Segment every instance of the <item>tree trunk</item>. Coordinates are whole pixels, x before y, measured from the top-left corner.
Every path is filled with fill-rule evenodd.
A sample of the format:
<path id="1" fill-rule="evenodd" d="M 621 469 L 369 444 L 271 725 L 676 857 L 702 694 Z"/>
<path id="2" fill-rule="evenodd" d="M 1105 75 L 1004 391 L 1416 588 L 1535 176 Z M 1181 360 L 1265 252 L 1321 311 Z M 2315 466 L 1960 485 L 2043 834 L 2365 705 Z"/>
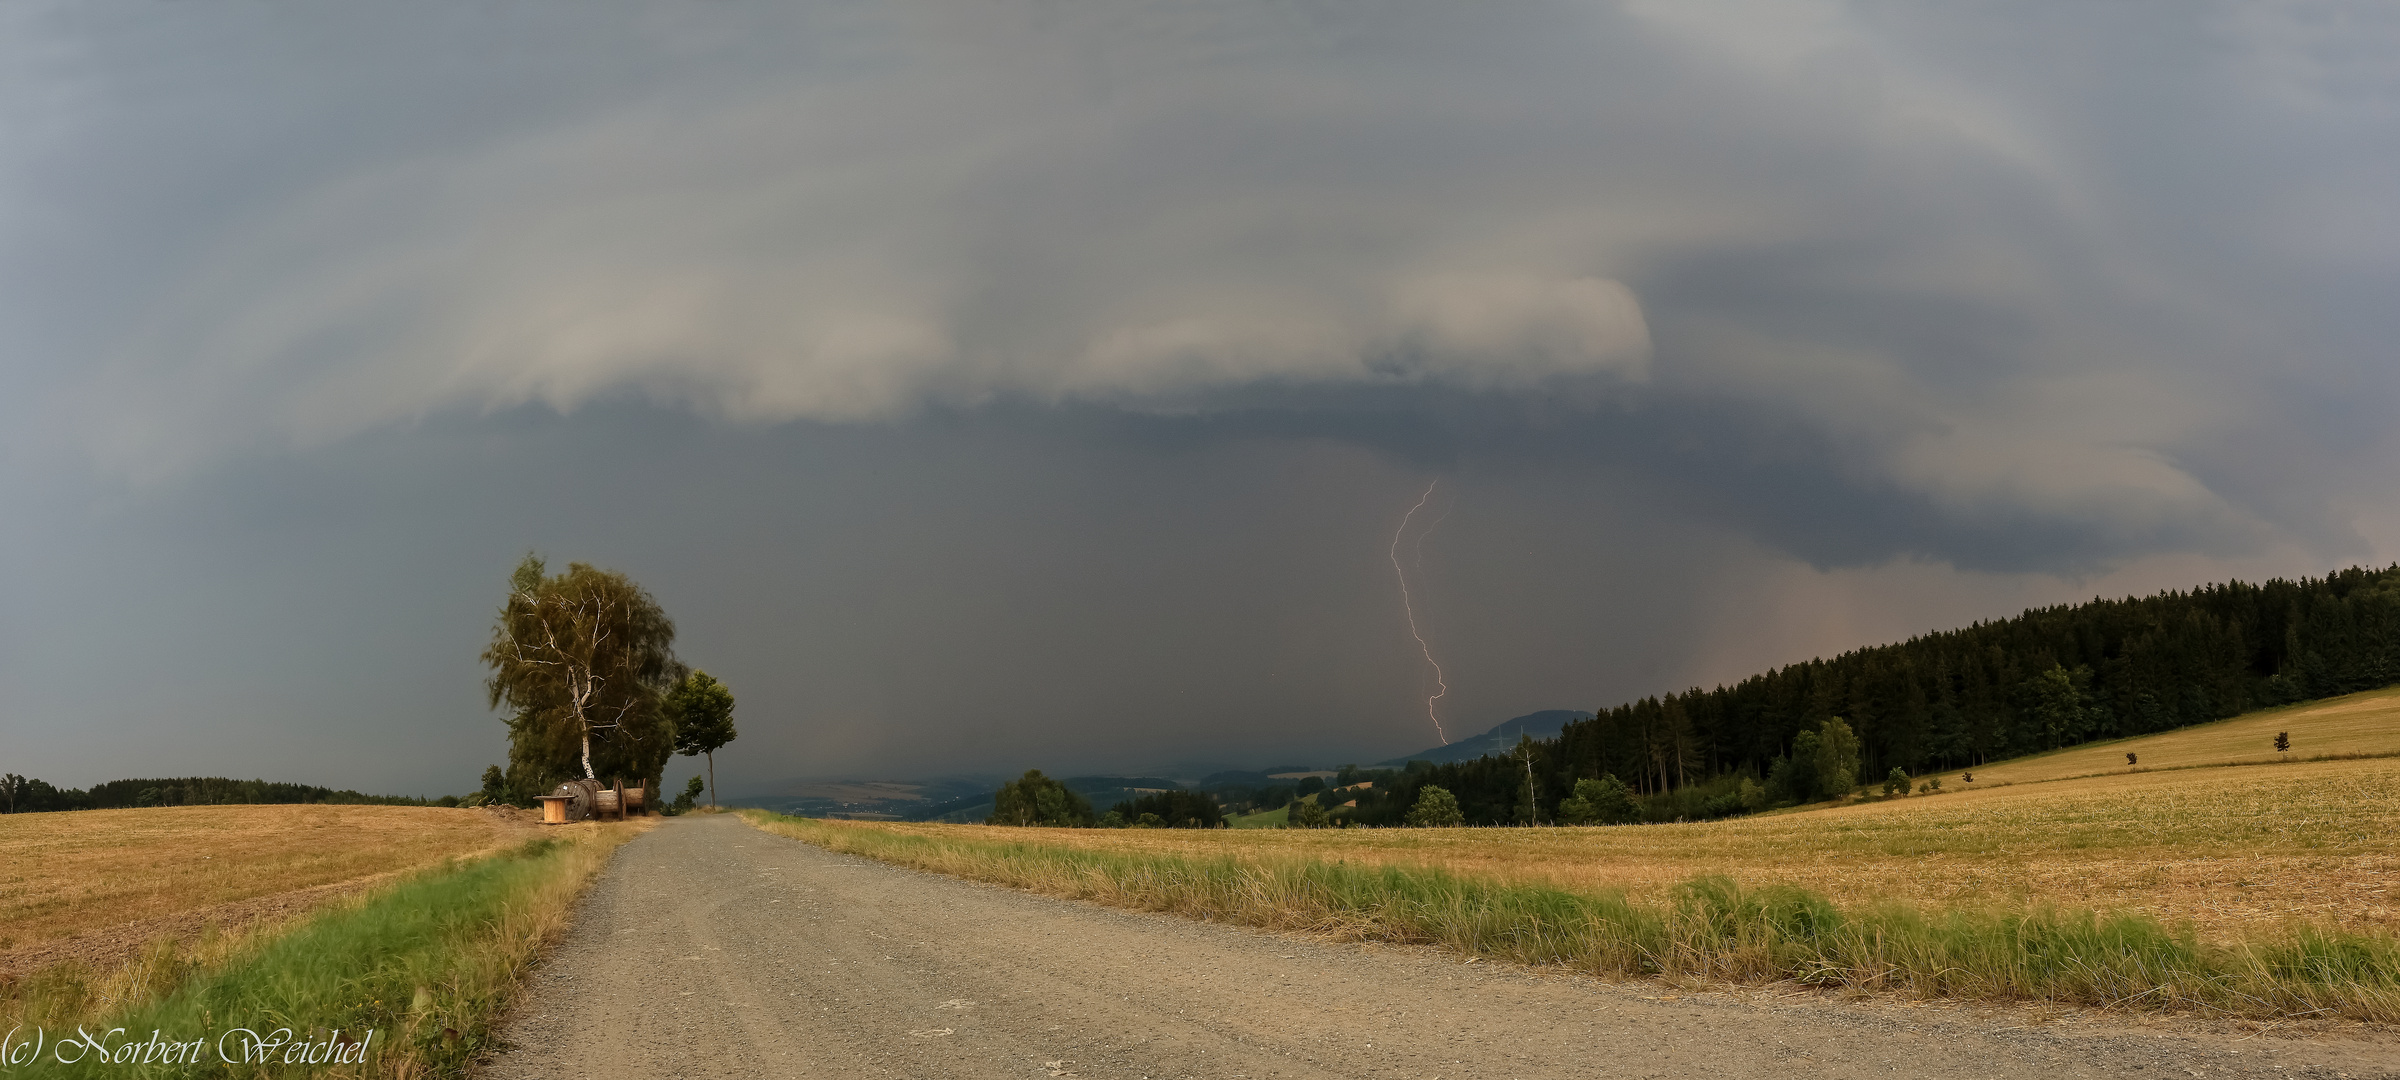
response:
<path id="1" fill-rule="evenodd" d="M 585 727 L 582 732 L 582 764 L 586 773 L 586 778 L 596 780 L 591 760 L 589 728 Z"/>
<path id="2" fill-rule="evenodd" d="M 713 751 L 706 752 L 707 767 L 711 808 L 715 808 L 717 804 L 714 788 L 713 769 Z"/>

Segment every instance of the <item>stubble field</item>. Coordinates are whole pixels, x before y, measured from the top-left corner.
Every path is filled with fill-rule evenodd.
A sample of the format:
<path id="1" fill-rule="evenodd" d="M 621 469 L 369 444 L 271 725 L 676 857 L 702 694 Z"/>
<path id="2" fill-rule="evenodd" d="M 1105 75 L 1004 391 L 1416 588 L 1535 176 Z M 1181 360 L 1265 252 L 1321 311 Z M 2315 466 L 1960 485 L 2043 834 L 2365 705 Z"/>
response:
<path id="1" fill-rule="evenodd" d="M 1722 874 L 1746 886 L 1793 885 L 1844 903 L 1898 900 L 1933 907 L 2047 904 L 2149 915 L 2169 923 L 2189 922 L 2205 936 L 2224 940 L 2292 920 L 2355 929 L 2400 931 L 2400 907 L 2391 891 L 2400 877 L 2400 758 L 2133 774 L 1959 792 L 1706 823 L 1584 828 L 1313 830 L 1079 830 L 876 824 L 851 826 L 978 842 L 1004 840 L 1083 850 L 1266 861 L 1298 860 L 1435 869 L 1486 880 L 1654 898 L 1695 877 Z"/>
<path id="2" fill-rule="evenodd" d="M 2199 767 L 2372 756 L 2400 756 L 2400 686 L 2245 714 L 2221 721 L 2159 734 L 2080 745 L 2065 750 L 1938 774 L 1945 788 L 1986 787 L 2101 775 L 2128 775 Z M 2278 732 L 2289 734 L 2292 749 L 2279 753 L 2272 746 Z M 2138 762 L 2127 764 L 2126 753 L 2135 752 Z M 1972 785 L 1963 781 L 1964 772 L 1976 776 Z"/>
<path id="3" fill-rule="evenodd" d="M 140 948 L 155 936 L 179 936 L 180 922 L 242 923 L 303 912 L 319 901 L 393 875 L 522 841 L 528 828 L 511 816 L 447 808 L 374 806 L 202 806 L 0 815 L 0 977 L 68 958 L 99 966 Z"/>

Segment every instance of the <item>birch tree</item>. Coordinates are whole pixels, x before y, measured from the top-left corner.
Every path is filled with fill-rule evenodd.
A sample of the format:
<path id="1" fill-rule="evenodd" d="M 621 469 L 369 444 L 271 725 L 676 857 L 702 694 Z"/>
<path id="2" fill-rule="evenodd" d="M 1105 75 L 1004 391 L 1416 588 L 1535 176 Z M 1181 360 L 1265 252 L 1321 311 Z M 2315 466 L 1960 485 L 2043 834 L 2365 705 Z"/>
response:
<path id="1" fill-rule="evenodd" d="M 659 707 L 661 695 L 684 674 L 671 650 L 675 627 L 651 596 L 623 574 L 572 562 L 564 574 L 548 575 L 542 558 L 529 554 L 511 576 L 511 589 L 482 658 L 493 672 L 486 684 L 491 706 L 509 708 L 513 766 L 528 767 L 542 787 L 574 773 L 596 780 L 603 772 L 655 782 L 673 748 L 672 726 Z"/>

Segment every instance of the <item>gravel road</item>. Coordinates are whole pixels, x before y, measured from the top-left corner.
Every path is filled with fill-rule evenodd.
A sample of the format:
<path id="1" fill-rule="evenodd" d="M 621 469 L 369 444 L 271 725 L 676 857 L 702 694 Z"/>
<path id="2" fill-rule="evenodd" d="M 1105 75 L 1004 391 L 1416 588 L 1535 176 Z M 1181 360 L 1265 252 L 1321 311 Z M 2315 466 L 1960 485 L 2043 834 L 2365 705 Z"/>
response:
<path id="1" fill-rule="evenodd" d="M 1654 983 L 1620 984 L 1459 959 L 1433 950 L 1332 944 L 1040 897 L 838 855 L 755 830 L 731 815 L 675 818 L 623 847 L 590 893 L 568 938 L 537 974 L 529 1002 L 503 1026 L 512 1049 L 485 1062 L 486 1077 L 573 1080 L 622 1077 L 1194 1078 L 1417 1078 L 2188 1077 L 2400 1077 L 2400 1040 L 2366 1035 L 2298 1039 L 2211 1033 L 2191 1027 L 2113 1028 L 2016 1009 L 1958 1010 L 1769 993 L 1683 995 Z"/>

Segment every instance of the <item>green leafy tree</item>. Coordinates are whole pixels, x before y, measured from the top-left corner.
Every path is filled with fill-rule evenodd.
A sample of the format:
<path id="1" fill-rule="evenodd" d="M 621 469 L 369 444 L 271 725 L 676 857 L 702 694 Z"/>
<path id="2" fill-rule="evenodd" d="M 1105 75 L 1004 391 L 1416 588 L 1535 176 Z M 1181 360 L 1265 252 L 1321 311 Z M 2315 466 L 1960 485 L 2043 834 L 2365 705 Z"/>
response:
<path id="1" fill-rule="evenodd" d="M 1102 828 L 1128 828 L 1130 824 L 1124 815 L 1113 808 L 1098 819 L 1098 826 Z"/>
<path id="2" fill-rule="evenodd" d="M 684 756 L 706 755 L 707 785 L 711 807 L 716 806 L 713 772 L 713 752 L 737 738 L 733 715 L 736 701 L 728 688 L 704 671 L 694 670 L 684 677 L 666 697 L 665 710 L 672 723 L 675 751 Z"/>
<path id="3" fill-rule="evenodd" d="M 1314 801 L 1304 798 L 1291 803 L 1289 808 L 1287 827 L 1294 828 L 1324 828 L 1330 824 L 1330 817 L 1326 809 Z"/>
<path id="4" fill-rule="evenodd" d="M 1639 817 L 1639 809 L 1630 790 L 1612 774 L 1598 779 L 1583 779 L 1576 782 L 1573 795 L 1561 802 L 1558 813 L 1560 823 L 1574 825 L 1612 825 L 1632 822 Z"/>
<path id="5" fill-rule="evenodd" d="M 1028 770 L 1021 778 L 1003 784 L 995 796 L 995 810 L 986 823 L 997 825 L 1073 827 L 1091 826 L 1097 822 L 1092 807 L 1082 796 L 1069 789 L 1060 781 L 1047 777 L 1038 769 Z"/>
<path id="6" fill-rule="evenodd" d="M 1817 753 L 1817 787 L 1820 797 L 1831 799 L 1847 795 L 1858 787 L 1858 775 L 1860 764 L 1860 744 L 1855 734 L 1841 717 L 1830 717 L 1820 726 Z"/>
<path id="7" fill-rule="evenodd" d="M 1776 760 L 1770 769 L 1766 785 L 1772 798 L 1779 803 L 1803 803 L 1812 801 L 1819 797 L 1819 763 L 1821 756 L 1822 740 L 1819 731 L 1804 729 L 1795 734 L 1790 755 Z"/>
<path id="8" fill-rule="evenodd" d="M 1448 790 L 1440 786 L 1428 784 L 1420 789 L 1416 802 L 1405 818 L 1407 825 L 1419 827 L 1458 827 L 1464 825 L 1464 818 L 1456 799 Z"/>
<path id="9" fill-rule="evenodd" d="M 1910 778 L 1904 768 L 1894 766 L 1887 775 L 1883 785 L 1884 794 L 1889 797 L 1907 794 L 1912 786 Z"/>
<path id="10" fill-rule="evenodd" d="M 2072 671 L 2055 662 L 2050 668 L 2035 676 L 2029 690 L 2031 716 L 2040 729 L 2047 748 L 2053 749 L 2081 741 L 2088 732 L 2093 718 L 2086 691 L 2093 676 L 2089 668 L 2080 666 Z"/>
<path id="11" fill-rule="evenodd" d="M 671 651 L 676 628 L 649 594 L 624 575 L 574 562 L 565 573 L 550 576 L 541 557 L 528 554 L 511 576 L 511 586 L 482 659 L 493 671 L 486 685 L 491 706 L 510 710 L 511 775 L 536 792 L 568 777 L 630 776 L 642 781 L 659 777 L 672 750 L 672 733 L 660 706 L 661 698 L 685 673 Z"/>

